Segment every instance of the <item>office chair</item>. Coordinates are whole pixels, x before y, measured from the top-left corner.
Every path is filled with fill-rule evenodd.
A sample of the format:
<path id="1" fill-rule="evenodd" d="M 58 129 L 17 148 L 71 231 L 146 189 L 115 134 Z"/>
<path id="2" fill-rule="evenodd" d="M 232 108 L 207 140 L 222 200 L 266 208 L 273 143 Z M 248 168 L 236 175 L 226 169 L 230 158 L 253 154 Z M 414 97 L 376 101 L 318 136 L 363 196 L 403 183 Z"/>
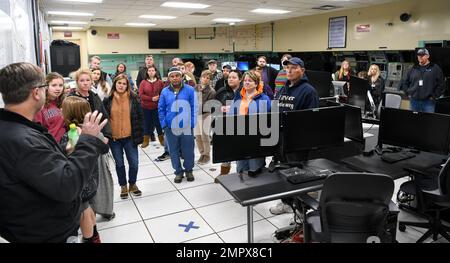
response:
<path id="1" fill-rule="evenodd" d="M 435 111 L 435 113 L 438 113 L 450 115 L 450 97 L 444 97 L 436 100 Z"/>
<path id="2" fill-rule="evenodd" d="M 319 203 L 314 199 L 305 194 L 299 197 L 300 201 L 305 205 L 305 208 L 311 208 L 314 210 L 305 215 L 304 226 L 305 242 L 319 242 L 356 243 L 376 241 L 381 242 L 390 242 L 395 241 L 396 219 L 395 214 L 395 222 L 389 227 L 389 221 L 392 217 L 389 212 L 394 186 L 393 179 L 389 176 L 380 174 L 364 173 L 336 173 L 329 176 L 324 182 Z"/>
<path id="3" fill-rule="evenodd" d="M 420 187 L 423 185 L 423 180 L 430 180 L 430 176 L 420 171 L 412 169 L 407 169 L 414 178 L 414 180 L 404 183 L 414 182 L 416 187 L 417 211 L 427 218 L 428 222 L 424 223 L 418 222 L 413 222 L 399 221 L 399 231 L 405 231 L 407 225 L 428 229 L 426 233 L 415 242 L 421 243 L 431 236 L 436 241 L 439 234 L 445 238 L 446 240 L 450 242 L 450 227 L 443 225 L 441 221 L 441 213 L 445 210 L 450 209 L 450 157 L 441 169 L 437 178 L 435 176 L 437 183 L 437 189 L 431 190 L 426 190 Z M 400 188 L 402 190 L 403 183 Z"/>

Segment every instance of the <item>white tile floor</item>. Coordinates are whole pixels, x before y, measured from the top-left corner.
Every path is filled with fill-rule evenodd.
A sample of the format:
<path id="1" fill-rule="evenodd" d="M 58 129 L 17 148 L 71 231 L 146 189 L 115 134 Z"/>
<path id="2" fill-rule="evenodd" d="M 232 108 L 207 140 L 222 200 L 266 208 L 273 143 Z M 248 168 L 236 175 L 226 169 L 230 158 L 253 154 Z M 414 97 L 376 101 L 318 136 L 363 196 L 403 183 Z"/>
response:
<path id="1" fill-rule="evenodd" d="M 246 242 L 246 208 L 239 205 L 234 200 L 221 186 L 213 182 L 214 176 L 220 172 L 220 164 L 196 165 L 194 169 L 195 182 L 184 181 L 180 185 L 173 182 L 174 176 L 170 161 L 158 162 L 154 161 L 164 150 L 154 142 L 144 149 L 139 149 L 140 164 L 137 184 L 143 193 L 141 197 L 129 197 L 126 201 L 119 198 L 120 188 L 117 183 L 117 179 L 113 162 L 111 162 L 111 168 L 115 184 L 114 201 L 114 210 L 117 217 L 108 223 L 98 217 L 98 227 L 102 241 L 106 243 L 152 243 L 178 242 L 197 243 Z M 255 242 L 277 242 L 273 237 L 274 230 L 287 226 L 292 218 L 292 214 L 273 216 L 269 211 L 269 207 L 275 205 L 276 201 L 255 205 L 254 212 L 254 232 Z M 424 233 L 424 229 L 408 227 L 404 233 L 397 231 L 397 240 L 402 243 L 413 243 Z M 399 218 L 403 219 L 418 220 L 415 216 L 401 211 Z M 395 193 L 402 181 L 397 179 Z M 446 242 L 442 237 L 435 242 Z M 196 148 L 196 160 L 200 156 Z M 234 164 L 231 171 L 235 170 Z M 432 242 L 429 238 L 426 242 Z"/>

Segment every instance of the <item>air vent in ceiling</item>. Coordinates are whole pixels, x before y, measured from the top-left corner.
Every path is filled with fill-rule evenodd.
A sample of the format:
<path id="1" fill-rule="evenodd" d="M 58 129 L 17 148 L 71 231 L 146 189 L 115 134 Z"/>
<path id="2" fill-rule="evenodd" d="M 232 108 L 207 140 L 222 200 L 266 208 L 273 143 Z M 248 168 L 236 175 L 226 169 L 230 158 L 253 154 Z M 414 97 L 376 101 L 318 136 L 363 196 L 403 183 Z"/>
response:
<path id="1" fill-rule="evenodd" d="M 109 22 L 113 19 L 102 18 L 98 17 L 99 18 L 94 18 L 90 19 L 90 22 Z"/>
<path id="2" fill-rule="evenodd" d="M 330 5 L 321 5 L 323 6 L 314 7 L 311 9 L 320 10 L 331 10 L 341 8 L 340 6 Z"/>
<path id="3" fill-rule="evenodd" d="M 193 12 L 195 13 L 191 13 L 190 15 L 195 16 L 208 16 L 214 13 L 202 12 Z"/>

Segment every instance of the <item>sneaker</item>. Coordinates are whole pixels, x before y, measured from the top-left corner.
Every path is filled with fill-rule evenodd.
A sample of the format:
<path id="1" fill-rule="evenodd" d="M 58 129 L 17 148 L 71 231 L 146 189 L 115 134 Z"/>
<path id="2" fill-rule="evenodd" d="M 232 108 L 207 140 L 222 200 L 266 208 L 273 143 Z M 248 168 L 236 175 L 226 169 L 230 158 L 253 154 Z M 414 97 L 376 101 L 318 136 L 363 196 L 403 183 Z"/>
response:
<path id="1" fill-rule="evenodd" d="M 121 191 L 120 195 L 121 199 L 127 199 L 128 197 L 128 189 L 126 185 L 125 186 L 121 186 Z"/>
<path id="2" fill-rule="evenodd" d="M 95 235 L 90 238 L 84 238 L 83 236 L 82 240 L 82 243 L 102 243 L 100 237 L 98 233 L 97 235 Z"/>
<path id="3" fill-rule="evenodd" d="M 291 207 L 290 206 L 285 204 L 281 202 L 276 205 L 277 206 L 272 207 L 269 209 L 270 213 L 275 214 L 273 215 L 278 215 L 286 213 L 291 213 L 293 212 Z"/>
<path id="4" fill-rule="evenodd" d="M 208 156 L 204 156 L 203 160 L 203 164 L 206 164 L 210 162 L 210 157 Z"/>
<path id="5" fill-rule="evenodd" d="M 163 155 L 157 157 L 156 161 L 164 161 L 170 159 L 170 157 L 169 153 L 165 152 L 162 154 Z"/>
<path id="6" fill-rule="evenodd" d="M 183 174 L 179 174 L 181 175 L 176 175 L 174 181 L 176 183 L 181 183 L 183 178 Z"/>
<path id="7" fill-rule="evenodd" d="M 130 184 L 129 188 L 129 192 L 134 196 L 141 196 L 142 194 L 142 193 L 138 188 L 136 184 Z"/>
<path id="8" fill-rule="evenodd" d="M 190 172 L 186 172 L 186 175 L 187 181 L 191 182 L 195 180 L 194 176 L 193 175 L 192 171 Z"/>

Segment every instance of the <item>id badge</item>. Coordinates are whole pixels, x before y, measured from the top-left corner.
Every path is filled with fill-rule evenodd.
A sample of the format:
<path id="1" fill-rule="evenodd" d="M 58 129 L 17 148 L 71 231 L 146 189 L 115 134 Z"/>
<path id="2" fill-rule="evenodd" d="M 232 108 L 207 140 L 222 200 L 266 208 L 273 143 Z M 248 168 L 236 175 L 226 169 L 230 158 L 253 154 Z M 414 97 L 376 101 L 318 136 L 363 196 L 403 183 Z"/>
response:
<path id="1" fill-rule="evenodd" d="M 419 86 L 422 87 L 423 85 L 423 80 L 419 80 Z"/>

